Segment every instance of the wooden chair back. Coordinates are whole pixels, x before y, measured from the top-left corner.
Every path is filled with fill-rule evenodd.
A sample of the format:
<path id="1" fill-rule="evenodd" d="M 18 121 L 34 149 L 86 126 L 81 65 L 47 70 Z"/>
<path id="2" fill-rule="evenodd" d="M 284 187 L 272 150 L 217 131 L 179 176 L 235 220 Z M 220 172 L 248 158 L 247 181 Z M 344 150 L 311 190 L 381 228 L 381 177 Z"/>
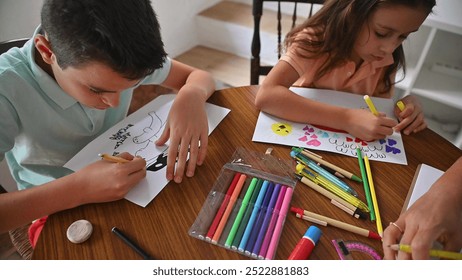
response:
<path id="1" fill-rule="evenodd" d="M 299 4 L 309 4 L 309 11 L 305 18 L 309 18 L 313 13 L 314 4 L 323 4 L 324 0 L 253 0 L 253 11 L 252 11 L 254 22 L 254 29 L 251 46 L 251 71 L 250 84 L 255 85 L 259 84 L 259 77 L 263 75 L 267 75 L 273 66 L 271 65 L 262 65 L 260 60 L 261 44 L 261 20 L 264 10 L 263 6 L 265 2 L 277 2 L 277 17 L 274 22 L 276 22 L 274 26 L 277 31 L 277 58 L 280 58 L 282 50 L 282 32 L 283 28 L 282 23 L 282 17 L 283 13 L 281 4 L 285 5 L 289 3 L 293 4 L 293 10 L 291 13 L 291 25 L 289 30 L 294 27 L 297 23 Z"/>

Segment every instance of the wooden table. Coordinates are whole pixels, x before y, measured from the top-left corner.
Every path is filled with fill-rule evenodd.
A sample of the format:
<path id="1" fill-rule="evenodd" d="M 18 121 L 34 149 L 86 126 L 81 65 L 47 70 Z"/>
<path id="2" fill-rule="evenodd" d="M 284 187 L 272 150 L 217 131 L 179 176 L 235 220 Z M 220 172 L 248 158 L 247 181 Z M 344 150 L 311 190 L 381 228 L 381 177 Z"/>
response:
<path id="1" fill-rule="evenodd" d="M 273 155 L 282 159 L 290 159 L 290 147 L 251 142 L 259 111 L 254 106 L 254 99 L 258 86 L 248 86 L 217 91 L 208 102 L 232 109 L 229 114 L 210 135 L 207 159 L 203 166 L 197 168 L 195 177 L 184 180 L 181 184 L 169 183 L 157 197 L 144 209 L 124 199 L 116 202 L 86 205 L 51 215 L 43 230 L 33 255 L 33 259 L 141 259 L 138 255 L 111 232 L 112 227 L 116 226 L 138 243 L 149 254 L 158 259 L 249 259 L 243 255 L 189 236 L 188 231 L 195 220 L 222 167 L 231 157 L 237 146 L 264 153 L 268 147 L 273 147 Z M 445 171 L 462 155 L 462 151 L 431 130 L 427 129 L 415 135 L 403 136 L 408 166 L 379 162 L 371 162 L 378 202 L 384 228 L 398 217 L 419 163 L 425 163 Z M 371 230 L 376 231 L 375 221 L 355 219 L 331 204 L 328 200 L 299 182 L 294 191 L 291 206 L 295 206 Z M 382 254 L 381 241 L 370 239 L 332 227 L 321 227 L 323 235 L 309 259 L 339 259 L 331 240 L 340 238 L 346 241 L 358 241 L 368 244 Z M 286 219 L 276 255 L 276 259 L 287 259 L 293 249 L 311 223 L 297 218 L 290 212 Z M 94 230 L 90 239 L 81 244 L 73 244 L 66 239 L 66 230 L 71 223 L 80 219 L 87 219 L 93 224 Z M 356 174 L 360 174 L 357 158 L 327 152 L 315 151 L 325 159 Z M 362 184 L 347 180 L 359 193 L 361 199 L 365 202 Z M 354 259 L 370 259 L 366 254 L 353 253 Z"/>

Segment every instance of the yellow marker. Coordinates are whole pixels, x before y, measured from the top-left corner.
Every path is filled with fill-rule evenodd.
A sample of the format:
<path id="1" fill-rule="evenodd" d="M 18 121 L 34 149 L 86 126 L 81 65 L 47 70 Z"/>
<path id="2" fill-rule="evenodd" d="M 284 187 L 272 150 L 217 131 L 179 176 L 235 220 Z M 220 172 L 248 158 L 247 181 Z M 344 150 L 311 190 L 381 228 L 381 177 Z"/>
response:
<path id="1" fill-rule="evenodd" d="M 401 100 L 396 103 L 397 107 L 401 110 L 399 111 L 404 111 L 405 107 L 405 105 Z"/>
<path id="2" fill-rule="evenodd" d="M 429 252 L 429 256 L 434 257 L 439 257 L 448 259 L 461 260 L 462 258 L 462 254 L 460 253 L 440 250 L 430 249 Z M 392 244 L 394 245 L 389 245 L 390 248 L 394 250 L 399 250 L 408 253 L 412 253 L 412 249 L 409 245 L 401 244 Z"/>
<path id="3" fill-rule="evenodd" d="M 370 110 L 375 116 L 378 116 L 379 114 L 373 103 L 371 99 L 367 94 L 366 96 L 365 94 L 364 99 Z"/>
<path id="4" fill-rule="evenodd" d="M 364 154 L 364 162 L 365 164 L 368 181 L 371 195 L 373 204 L 374 212 L 376 220 L 377 232 L 382 238 L 383 234 L 383 229 L 380 215 L 378 205 L 377 198 L 373 181 L 371 169 L 368 157 Z"/>

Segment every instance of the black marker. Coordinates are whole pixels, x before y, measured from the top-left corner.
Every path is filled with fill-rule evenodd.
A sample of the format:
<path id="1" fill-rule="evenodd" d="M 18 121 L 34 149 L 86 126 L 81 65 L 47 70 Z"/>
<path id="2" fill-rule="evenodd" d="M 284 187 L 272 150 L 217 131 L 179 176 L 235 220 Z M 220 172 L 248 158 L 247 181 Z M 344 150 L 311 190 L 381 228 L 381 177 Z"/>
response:
<path id="1" fill-rule="evenodd" d="M 112 227 L 112 232 L 129 246 L 136 251 L 139 255 L 143 257 L 143 259 L 150 260 L 154 259 L 136 244 L 132 241 L 116 227 Z"/>

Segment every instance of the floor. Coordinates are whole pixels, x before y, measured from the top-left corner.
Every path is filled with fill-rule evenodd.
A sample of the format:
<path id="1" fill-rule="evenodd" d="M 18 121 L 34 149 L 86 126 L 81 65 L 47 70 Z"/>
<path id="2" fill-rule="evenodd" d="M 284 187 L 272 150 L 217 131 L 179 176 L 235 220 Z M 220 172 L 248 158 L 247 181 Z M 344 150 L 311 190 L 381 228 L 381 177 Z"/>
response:
<path id="1" fill-rule="evenodd" d="M 250 84 L 250 58 L 244 58 L 236 56 L 235 55 L 219 51 L 206 47 L 198 46 L 183 54 L 175 58 L 179 61 L 210 72 L 215 78 L 215 79 L 226 83 L 234 87 L 242 86 Z"/>
<path id="2" fill-rule="evenodd" d="M 218 88 L 230 85 L 234 87 L 240 86 L 249 85 L 250 81 L 250 59 L 243 58 L 227 53 L 222 52 L 205 47 L 198 46 L 183 54 L 175 58 L 179 61 L 184 63 L 210 72 L 218 82 L 216 87 Z M 22 259 L 12 244 L 8 233 L 0 234 L 0 260 L 20 260 Z"/>

